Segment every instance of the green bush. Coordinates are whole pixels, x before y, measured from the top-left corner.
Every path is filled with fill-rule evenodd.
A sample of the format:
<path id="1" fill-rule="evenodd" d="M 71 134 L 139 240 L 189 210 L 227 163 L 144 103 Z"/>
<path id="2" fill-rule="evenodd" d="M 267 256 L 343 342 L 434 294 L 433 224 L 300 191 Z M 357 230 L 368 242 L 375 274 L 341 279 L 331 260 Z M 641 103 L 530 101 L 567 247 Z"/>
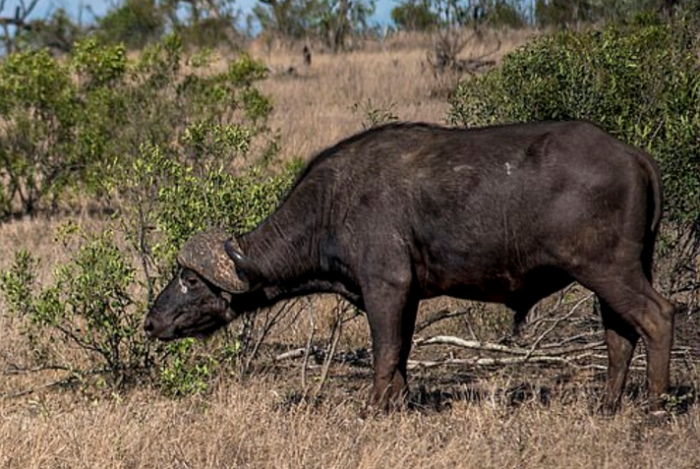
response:
<path id="1" fill-rule="evenodd" d="M 10 54 L 0 66 L 0 116 L 5 124 L 0 131 L 0 175 L 6 182 L 0 189 L 0 219 L 16 214 L 30 214 L 40 210 L 53 210 L 83 196 L 96 197 L 101 204 L 117 204 L 110 189 L 117 184 L 121 168 L 130 166 L 144 144 L 167 147 L 174 141 L 182 141 L 187 131 L 193 139 L 196 126 L 215 126 L 213 138 L 218 141 L 242 139 L 239 146 L 221 147 L 219 158 L 228 162 L 245 152 L 255 139 L 267 141 L 261 145 L 272 151 L 277 144 L 268 135 L 266 123 L 272 108 L 270 100 L 256 89 L 256 82 L 265 78 L 267 68 L 245 55 L 235 58 L 225 72 L 211 74 L 202 73 L 198 70 L 206 66 L 212 55 L 198 54 L 190 58 L 185 55 L 179 37 L 171 35 L 147 47 L 135 61 L 127 60 L 125 47 L 121 45 L 103 45 L 93 37 L 77 43 L 67 60 L 56 60 L 44 50 Z M 199 149 L 192 143 L 178 158 L 199 159 Z M 194 72 L 182 73 L 182 63 L 189 60 Z M 261 157 L 270 158 L 264 151 Z"/>
<path id="2" fill-rule="evenodd" d="M 597 123 L 620 139 L 650 152 L 661 165 L 668 216 L 673 222 L 689 222 L 700 228 L 700 87 L 697 33 L 691 22 L 681 18 L 675 23 L 628 26 L 612 26 L 600 31 L 561 33 L 543 37 L 508 55 L 500 67 L 482 76 L 462 82 L 451 99 L 450 120 L 457 125 L 478 126 L 498 123 L 549 120 L 587 119 Z"/>
<path id="3" fill-rule="evenodd" d="M 6 217 L 12 213 L 15 205 L 19 204 L 22 212 L 33 213 L 39 203 L 44 199 L 56 197 L 65 183 L 65 174 L 73 172 L 76 163 L 72 149 L 76 134 L 80 132 L 80 111 L 76 93 L 76 85 L 72 82 L 68 68 L 57 61 L 45 51 L 32 51 L 10 55 L 0 65 L 0 117 L 4 122 L 0 137 L 0 175 L 5 183 L 0 188 L 0 217 Z"/>
<path id="4" fill-rule="evenodd" d="M 195 232 L 216 225 L 238 233 L 252 228 L 277 205 L 281 196 L 291 184 L 296 168 L 291 166 L 281 174 L 264 176 L 262 168 L 254 169 L 243 175 L 233 176 L 219 169 L 209 169 L 198 177 L 192 167 L 175 161 L 172 154 L 155 147 L 145 147 L 132 168 L 122 173 L 123 182 L 119 189 L 132 197 L 106 230 L 89 234 L 72 225 L 64 226 L 58 235 L 65 249 L 74 253 L 69 260 L 54 267 L 54 280 L 46 285 L 36 285 L 36 272 L 41 262 L 22 250 L 16 252 L 14 265 L 0 276 L 0 289 L 11 313 L 25 322 L 25 336 L 39 353 L 36 358 L 42 362 L 61 360 L 60 368 L 70 370 L 72 376 L 84 377 L 96 373 L 106 377 L 107 384 L 119 385 L 153 374 L 166 394 L 177 396 L 206 389 L 208 380 L 235 361 L 241 340 L 235 335 L 212 343 L 157 346 L 149 343 L 141 331 L 142 320 L 157 288 L 172 275 L 176 254 L 181 244 Z M 80 353 L 66 353 L 67 348 L 78 349 Z"/>
<path id="5" fill-rule="evenodd" d="M 232 61 L 228 69 L 218 74 L 182 73 L 181 64 L 190 59 L 190 66 L 206 66 L 210 53 L 187 58 L 176 35 L 148 47 L 135 62 L 128 61 L 123 45 L 103 45 L 91 38 L 75 45 L 70 59 L 59 62 L 42 51 L 11 55 L 0 68 L 0 111 L 7 124 L 0 137 L 0 170 L 17 179 L 17 190 L 25 194 L 31 182 L 41 189 L 49 180 L 44 174 L 45 160 L 68 165 L 62 173 L 63 187 L 52 182 L 55 200 L 70 204 L 70 196 L 96 198 L 114 211 L 102 231 L 90 232 L 68 224 L 57 236 L 71 254 L 69 260 L 53 267 L 53 280 L 40 286 L 35 279 L 41 260 L 19 251 L 13 266 L 0 277 L 0 289 L 11 313 L 23 321 L 25 335 L 41 367 L 50 362 L 74 377 L 103 376 L 100 382 L 115 386 L 151 376 L 168 395 L 176 396 L 204 390 L 211 379 L 237 361 L 241 341 L 234 333 L 208 342 L 166 346 L 148 343 L 140 330 L 143 317 L 156 292 L 173 273 L 175 255 L 182 243 L 195 232 L 216 225 L 236 234 L 252 228 L 275 207 L 299 168 L 291 164 L 274 173 L 268 166 L 278 145 L 265 124 L 272 104 L 255 86 L 266 74 L 266 67 L 245 55 Z M 1 192 L 7 213 L 16 201 L 11 192 Z"/>
<path id="6" fill-rule="evenodd" d="M 72 259 L 56 268 L 53 283 L 39 287 L 35 281 L 35 271 L 39 261 L 30 256 L 26 251 L 20 251 L 16 254 L 14 264 L 0 279 L 0 288 L 4 293 L 10 312 L 28 322 L 28 334 L 47 333 L 46 337 L 68 347 L 77 347 L 94 355 L 98 365 L 94 369 L 118 380 L 144 366 L 147 360 L 149 346 L 141 339 L 140 320 L 135 311 L 137 304 L 129 292 L 135 272 L 123 254 L 114 244 L 111 233 L 106 232 L 96 236 L 81 235 L 77 244 L 65 240 L 64 249 L 77 248 Z M 80 363 L 64 363 L 61 365 L 77 373 L 81 368 Z"/>

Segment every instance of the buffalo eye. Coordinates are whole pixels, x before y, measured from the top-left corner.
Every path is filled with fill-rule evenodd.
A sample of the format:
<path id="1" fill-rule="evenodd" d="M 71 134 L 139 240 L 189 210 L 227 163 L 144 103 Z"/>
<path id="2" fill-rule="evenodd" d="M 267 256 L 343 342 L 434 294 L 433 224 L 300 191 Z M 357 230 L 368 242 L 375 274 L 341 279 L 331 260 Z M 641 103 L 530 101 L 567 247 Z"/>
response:
<path id="1" fill-rule="evenodd" d="M 199 285 L 201 281 L 198 276 L 191 272 L 184 272 L 181 276 L 181 280 L 186 286 L 191 288 L 195 287 Z"/>

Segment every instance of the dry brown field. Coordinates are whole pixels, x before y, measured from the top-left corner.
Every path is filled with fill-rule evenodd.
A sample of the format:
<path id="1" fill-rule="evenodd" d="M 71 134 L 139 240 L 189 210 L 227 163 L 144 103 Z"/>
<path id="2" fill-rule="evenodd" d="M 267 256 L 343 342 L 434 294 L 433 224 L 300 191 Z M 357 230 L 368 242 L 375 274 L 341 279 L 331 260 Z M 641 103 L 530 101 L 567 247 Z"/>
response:
<path id="1" fill-rule="evenodd" d="M 51 385 L 61 373 L 45 371 L 15 373 L 15 365 L 23 363 L 29 353 L 18 322 L 0 310 L 0 467 L 15 468 L 597 468 L 700 468 L 700 409 L 692 396 L 700 381 L 699 363 L 688 345 L 700 342 L 688 309 L 678 318 L 679 337 L 671 371 L 677 410 L 663 423 L 649 418 L 644 409 L 643 351 L 635 357 L 622 412 L 609 418 L 595 411 L 604 381 L 604 348 L 591 348 L 585 357 L 545 363 L 470 365 L 458 361 L 479 358 L 479 353 L 444 345 L 424 345 L 414 349 L 410 404 L 404 411 L 378 416 L 364 408 L 371 378 L 368 331 L 364 318 L 346 316 L 335 351 L 343 358 L 332 362 L 323 380 L 323 357 L 309 359 L 308 369 L 302 373 L 303 359 L 282 359 L 279 355 L 305 345 L 313 328 L 315 345 L 327 350 L 330 345 L 336 298 L 325 296 L 306 300 L 297 321 L 286 319 L 273 329 L 247 377 L 220 376 L 207 393 L 175 400 L 145 385 L 118 393 L 94 387 L 63 388 Z M 446 93 L 457 77 L 434 77 L 425 59 L 431 47 L 430 37 L 399 36 L 336 55 L 314 50 L 311 67 L 302 65 L 301 47 L 259 43 L 251 45 L 251 54 L 267 63 L 272 75 L 262 85 L 276 106 L 269 125 L 279 134 L 283 158 L 309 158 L 315 151 L 363 128 L 370 110 L 386 111 L 400 119 L 444 123 L 448 106 Z M 422 304 L 417 340 L 444 335 L 527 349 L 539 336 L 554 344 L 568 344 L 566 326 L 574 321 L 592 343 L 603 339 L 593 302 L 583 288 L 573 287 L 538 306 L 532 315 L 532 330 L 515 345 L 506 337 L 512 316 L 505 308 L 440 298 Z M 69 256 L 54 239 L 54 229 L 69 216 L 58 219 L 23 219 L 0 225 L 0 243 L 4 248 L 0 269 L 8 267 L 15 249 L 22 247 L 42 257 L 48 266 Z M 501 47 L 492 57 L 497 60 L 533 35 L 527 32 L 500 32 Z M 463 58 L 477 57 L 493 48 L 494 32 L 469 43 Z M 84 214 L 74 216 L 82 224 L 99 226 L 102 221 Z M 428 324 L 446 310 L 456 316 Z M 39 282 L 52 277 L 49 268 L 39 272 Z M 453 362 L 432 368 L 431 361 Z"/>

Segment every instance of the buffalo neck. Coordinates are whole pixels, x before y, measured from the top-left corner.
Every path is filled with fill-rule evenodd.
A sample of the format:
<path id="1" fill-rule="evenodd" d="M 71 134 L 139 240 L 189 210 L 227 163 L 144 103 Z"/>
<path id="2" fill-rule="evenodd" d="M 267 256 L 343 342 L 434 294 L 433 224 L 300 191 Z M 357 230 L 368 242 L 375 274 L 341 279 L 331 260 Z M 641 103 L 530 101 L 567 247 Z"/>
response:
<path id="1" fill-rule="evenodd" d="M 239 241 L 244 255 L 250 259 L 264 284 L 282 287 L 293 286 L 313 275 L 319 269 L 319 253 L 316 233 L 322 230 L 323 222 L 316 216 L 319 205 L 326 196 L 320 192 L 320 186 L 311 180 L 295 186 L 282 204 L 254 230 L 240 237 Z"/>

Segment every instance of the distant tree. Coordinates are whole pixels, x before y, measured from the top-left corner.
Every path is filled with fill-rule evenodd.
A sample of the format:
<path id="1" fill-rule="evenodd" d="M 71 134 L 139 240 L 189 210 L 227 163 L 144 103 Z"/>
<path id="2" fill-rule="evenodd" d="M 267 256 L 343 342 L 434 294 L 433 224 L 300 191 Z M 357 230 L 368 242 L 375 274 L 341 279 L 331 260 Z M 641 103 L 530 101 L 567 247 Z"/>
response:
<path id="1" fill-rule="evenodd" d="M 435 26 L 444 27 L 455 27 L 487 23 L 492 26 L 521 27 L 525 25 L 526 21 L 521 0 L 406 0 L 392 10 L 392 19 L 399 29 L 428 29 Z"/>
<path id="2" fill-rule="evenodd" d="M 0 17 L 0 39 L 6 54 L 13 52 L 17 46 L 17 39 L 21 36 L 23 32 L 30 31 L 32 28 L 28 18 L 40 0 L 32 0 L 27 4 L 23 0 L 19 0 L 16 5 L 14 10 L 10 9 L 13 13 L 12 15 Z M 0 11 L 4 11 L 6 4 L 6 0 L 0 0 Z"/>
<path id="3" fill-rule="evenodd" d="M 485 20 L 492 26 L 501 27 L 519 28 L 524 26 L 526 22 L 523 14 L 520 9 L 520 1 L 494 0 L 490 2 L 486 2 Z"/>
<path id="4" fill-rule="evenodd" d="M 648 19 L 658 14 L 666 18 L 672 16 L 678 11 L 697 8 L 700 3 L 696 0 L 535 0 L 534 11 L 537 24 L 544 27 L 551 26 L 565 28 L 578 23 L 587 23 L 599 21 L 627 21 L 646 16 Z"/>
<path id="5" fill-rule="evenodd" d="M 288 38 L 300 38 L 306 35 L 316 35 L 319 21 L 323 14 L 324 6 L 322 0 L 261 0 L 253 9 L 253 14 L 263 30 L 273 32 Z"/>
<path id="6" fill-rule="evenodd" d="M 185 43 L 201 46 L 213 46 L 223 43 L 227 43 L 232 46 L 237 46 L 241 41 L 241 35 L 236 27 L 237 15 L 235 8 L 235 0 L 161 0 L 161 6 L 173 30 L 180 35 Z"/>
<path id="7" fill-rule="evenodd" d="M 97 33 L 105 42 L 123 43 L 129 48 L 141 48 L 146 44 L 160 38 L 165 29 L 166 21 L 163 10 L 155 0 L 125 0 L 121 5 L 107 12 L 105 16 L 98 20 Z"/>
<path id="8" fill-rule="evenodd" d="M 595 19 L 595 6 L 593 0 L 537 0 L 535 6 L 535 14 L 537 22 L 541 27 L 552 26 L 565 27 L 582 22 L 589 22 Z"/>
<path id="9" fill-rule="evenodd" d="M 122 42 L 130 48 L 138 48 L 161 37 L 165 31 L 176 32 L 182 39 L 184 44 L 199 46 L 214 46 L 224 43 L 235 46 L 241 42 L 241 37 L 236 28 L 236 12 L 234 8 L 234 0 L 125 0 L 98 20 L 97 30 L 99 36 L 108 42 Z"/>
<path id="10" fill-rule="evenodd" d="M 432 11 L 432 4 L 431 0 L 408 0 L 391 9 L 391 16 L 392 20 L 398 29 L 407 30 L 420 30 L 422 31 L 432 29 L 439 25 L 439 18 L 436 12 Z"/>
<path id="11" fill-rule="evenodd" d="M 47 48 L 53 51 L 64 53 L 70 52 L 75 42 L 80 39 L 86 31 L 72 19 L 64 9 L 58 9 L 47 19 L 40 19 L 34 20 L 29 23 L 29 28 L 25 28 L 19 35 L 17 39 L 20 48 L 28 47 L 36 49 Z"/>
<path id="12" fill-rule="evenodd" d="M 291 38 L 299 38 L 309 36 L 314 36 L 320 38 L 335 51 L 343 49 L 350 35 L 362 32 L 368 28 L 368 20 L 374 10 L 374 0 L 259 0 L 259 4 L 253 9 L 253 13 L 263 30 Z"/>

